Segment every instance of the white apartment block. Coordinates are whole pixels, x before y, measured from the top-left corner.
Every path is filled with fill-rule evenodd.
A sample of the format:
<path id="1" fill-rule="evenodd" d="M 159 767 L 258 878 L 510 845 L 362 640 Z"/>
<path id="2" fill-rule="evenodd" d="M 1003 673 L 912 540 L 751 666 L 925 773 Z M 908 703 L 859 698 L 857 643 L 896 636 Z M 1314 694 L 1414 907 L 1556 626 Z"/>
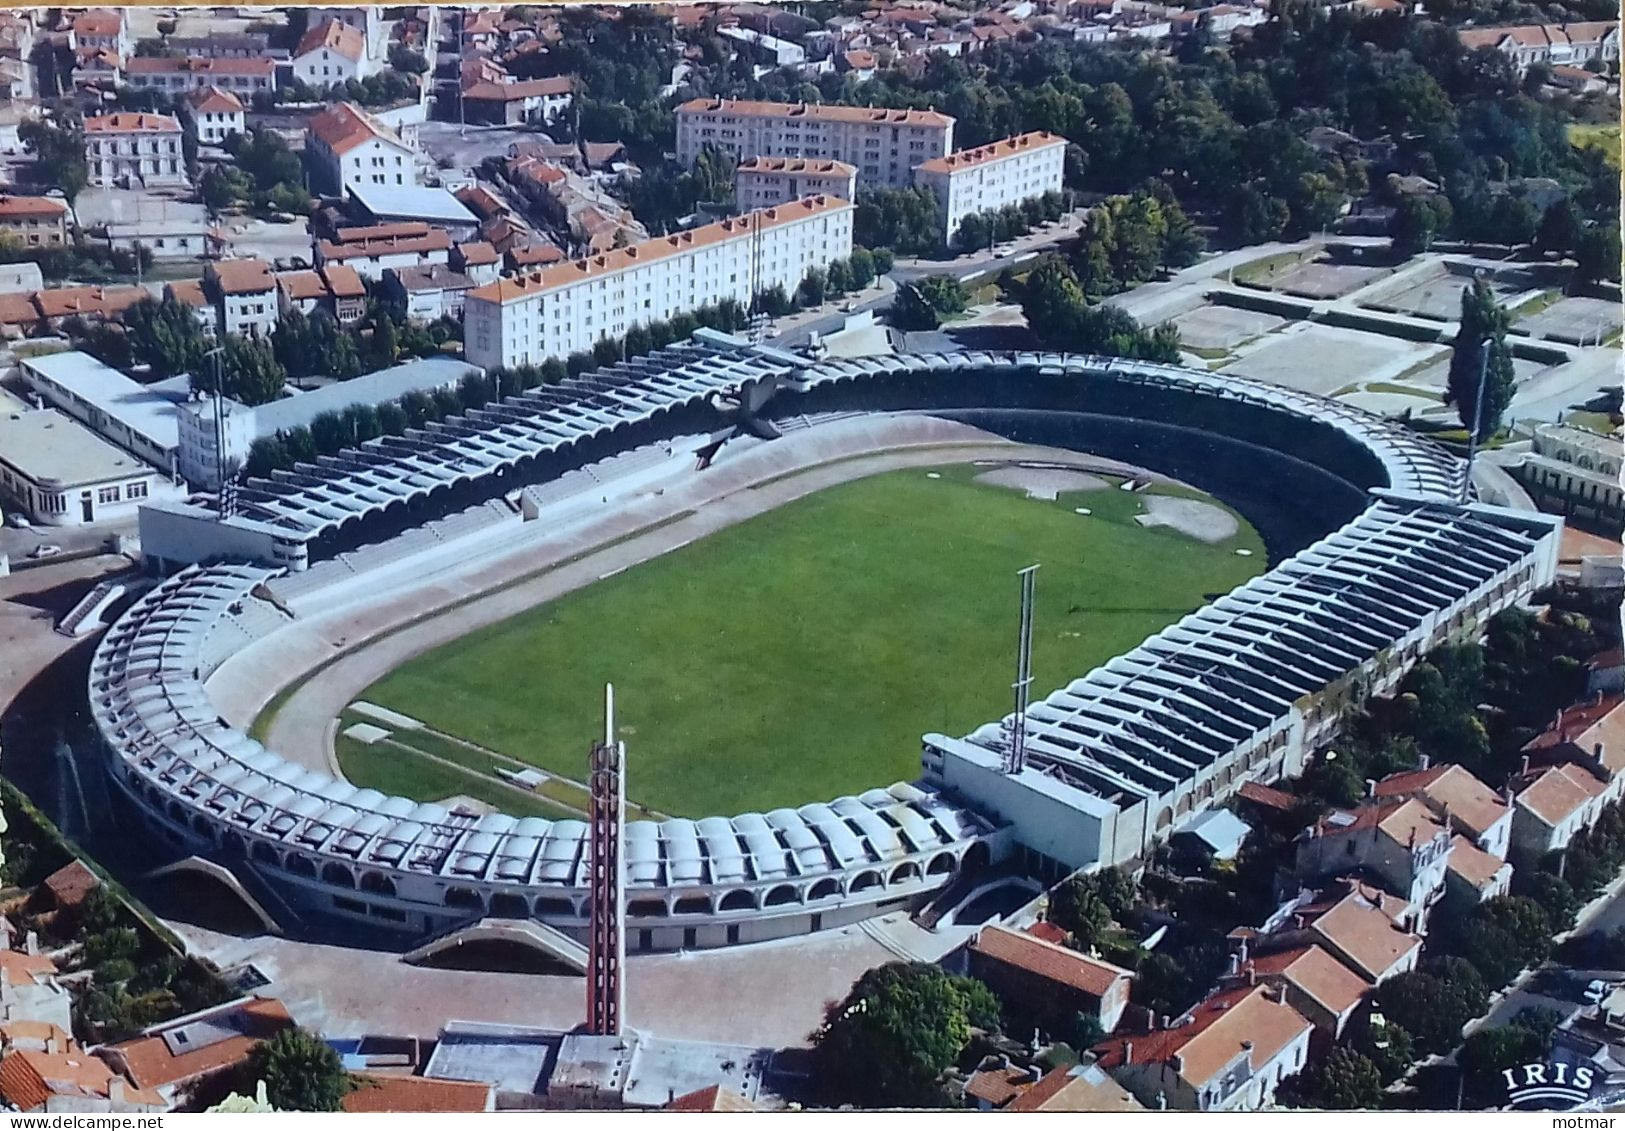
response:
<path id="1" fill-rule="evenodd" d="M 166 185 L 184 185 L 188 183 L 182 149 L 182 130 L 177 120 L 171 116 L 148 113 L 120 112 L 86 118 L 84 122 L 85 143 L 91 183 L 99 187 L 123 187 L 136 188 Z"/>
<path id="2" fill-rule="evenodd" d="M 1031 132 L 927 161 L 915 169 L 915 184 L 934 193 L 943 222 L 943 241 L 951 243 L 967 215 L 995 211 L 1053 191 L 1059 193 L 1063 182 L 1066 139 L 1046 132 Z"/>
<path id="3" fill-rule="evenodd" d="M 318 182 L 316 188 L 344 197 L 351 188 L 369 185 L 401 186 L 418 184 L 416 153 L 393 131 L 351 103 L 339 103 L 310 119 L 307 129 L 306 154 Z"/>
<path id="4" fill-rule="evenodd" d="M 735 206 L 743 212 L 787 203 L 808 196 L 823 195 L 851 201 L 855 195 L 857 172 L 855 167 L 844 162 L 825 159 L 778 157 L 752 157 L 739 162 L 735 175 Z"/>
<path id="5" fill-rule="evenodd" d="M 630 329 L 728 299 L 748 304 L 754 294 L 778 285 L 792 291 L 810 271 L 851 255 L 854 207 L 847 201 L 831 197 L 809 198 L 580 260 L 552 265 L 520 277 L 502 279 L 469 292 L 465 304 L 466 357 L 470 363 L 485 368 L 535 363 L 592 348 L 599 339 L 620 337 Z"/>
<path id="6" fill-rule="evenodd" d="M 892 110 L 834 105 L 778 103 L 719 99 L 694 99 L 677 107 L 677 152 L 679 160 L 691 167 L 704 147 L 711 146 L 740 158 L 783 156 L 832 159 L 856 166 L 858 183 L 866 187 L 908 188 L 915 168 L 952 151 L 953 118 L 930 110 Z"/>
<path id="7" fill-rule="evenodd" d="M 266 58 L 135 57 L 125 64 L 124 83 L 134 89 L 155 91 L 174 94 L 216 87 L 244 98 L 251 98 L 256 94 L 271 94 L 276 89 L 276 63 Z"/>

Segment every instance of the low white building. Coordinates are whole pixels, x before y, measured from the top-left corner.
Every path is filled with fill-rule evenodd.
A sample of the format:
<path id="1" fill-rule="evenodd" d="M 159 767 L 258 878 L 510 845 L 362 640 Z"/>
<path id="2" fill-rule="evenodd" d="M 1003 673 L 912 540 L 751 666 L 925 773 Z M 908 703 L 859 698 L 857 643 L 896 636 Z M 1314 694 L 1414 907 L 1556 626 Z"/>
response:
<path id="1" fill-rule="evenodd" d="M 573 81 L 568 75 L 537 79 L 501 82 L 477 81 L 463 86 L 461 97 L 468 120 L 496 124 L 518 125 L 530 122 L 545 125 L 568 113 L 573 103 Z"/>
<path id="2" fill-rule="evenodd" d="M 294 78 L 314 87 L 323 87 L 367 77 L 375 70 L 367 48 L 367 37 L 363 31 L 338 20 L 329 20 L 319 24 L 313 22 L 292 53 L 291 72 Z"/>
<path id="3" fill-rule="evenodd" d="M 777 157 L 752 157 L 739 162 L 735 172 L 735 206 L 743 212 L 782 204 L 808 196 L 821 195 L 853 201 L 856 191 L 857 169 L 849 163 L 828 159 Z"/>
<path id="4" fill-rule="evenodd" d="M 19 371 L 30 389 L 47 403 L 76 418 L 105 439 L 168 473 L 175 467 L 177 444 L 175 406 L 186 397 L 185 380 L 142 384 L 84 352 L 69 351 L 19 360 Z"/>
<path id="5" fill-rule="evenodd" d="M 248 99 L 256 94 L 271 94 L 276 89 L 276 64 L 268 58 L 218 58 L 143 56 L 130 59 L 125 65 L 124 82 L 133 89 L 156 91 L 173 95 L 215 87 Z"/>
<path id="6" fill-rule="evenodd" d="M 1062 189 L 1066 139 L 1041 131 L 1019 135 L 924 162 L 914 171 L 915 184 L 932 192 L 938 202 L 945 243 L 952 243 L 967 216 L 989 213 Z"/>
<path id="7" fill-rule="evenodd" d="M 91 183 L 100 187 L 144 188 L 188 183 L 182 147 L 182 128 L 175 118 L 163 114 L 119 112 L 89 117 L 84 120 L 85 145 Z"/>
<path id="8" fill-rule="evenodd" d="M 185 99 L 186 111 L 193 123 L 199 142 L 206 145 L 221 145 L 230 134 L 246 135 L 246 121 L 243 103 L 236 95 L 218 86 L 210 86 L 193 92 Z"/>
<path id="9" fill-rule="evenodd" d="M 533 363 L 592 348 L 598 340 L 623 336 L 630 329 L 728 299 L 748 304 L 754 295 L 778 285 L 792 291 L 813 267 L 821 268 L 852 253 L 853 204 L 831 196 L 809 198 L 579 260 L 552 265 L 519 277 L 488 284 L 468 293 L 465 311 L 465 350 L 470 361 L 485 368 Z"/>
<path id="10" fill-rule="evenodd" d="M 307 128 L 306 153 L 319 189 L 343 196 L 356 187 L 369 185 L 392 186 L 418 185 L 416 153 L 397 133 L 351 103 L 339 103 L 312 117 Z"/>
<path id="11" fill-rule="evenodd" d="M 180 499 L 185 492 L 155 468 L 107 442 L 80 423 L 53 409 L 0 409 L 0 486 L 9 504 L 15 506 L 35 524 L 47 526 L 73 526 L 133 519 L 141 504 L 160 499 Z"/>

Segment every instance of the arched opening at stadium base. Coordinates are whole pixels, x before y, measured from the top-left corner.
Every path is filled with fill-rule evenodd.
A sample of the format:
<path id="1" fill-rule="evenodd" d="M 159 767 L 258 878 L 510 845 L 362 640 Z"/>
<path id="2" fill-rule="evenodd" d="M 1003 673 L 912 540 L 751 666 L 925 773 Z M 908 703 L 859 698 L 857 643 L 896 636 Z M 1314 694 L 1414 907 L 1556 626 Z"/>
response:
<path id="1" fill-rule="evenodd" d="M 988 883 L 974 889 L 945 916 L 943 922 L 956 926 L 976 926 L 999 921 L 1012 914 L 1041 894 L 1043 887 L 1039 882 L 1027 877 L 1005 877 Z"/>
<path id="2" fill-rule="evenodd" d="M 270 911 L 245 889 L 235 874 L 220 864 L 194 856 L 159 868 L 148 874 L 143 885 L 142 897 L 158 915 L 226 934 L 241 936 L 282 933 L 282 927 Z"/>
<path id="3" fill-rule="evenodd" d="M 518 941 L 502 939 L 482 939 L 444 948 L 415 961 L 414 965 L 438 969 L 559 976 L 579 976 L 580 972 L 558 958 L 535 946 Z"/>

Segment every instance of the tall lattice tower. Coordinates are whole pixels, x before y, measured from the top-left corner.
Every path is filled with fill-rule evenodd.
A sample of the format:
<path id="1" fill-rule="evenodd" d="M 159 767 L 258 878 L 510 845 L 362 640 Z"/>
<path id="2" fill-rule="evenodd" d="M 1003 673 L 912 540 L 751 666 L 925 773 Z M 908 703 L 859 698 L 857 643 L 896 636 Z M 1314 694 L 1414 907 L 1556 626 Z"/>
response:
<path id="1" fill-rule="evenodd" d="M 613 686 L 606 685 L 604 741 L 594 745 L 590 753 L 589 782 L 591 791 L 589 860 L 590 926 L 588 945 L 588 973 L 587 1032 L 597 1035 L 620 1036 L 624 1015 L 625 900 L 624 887 L 625 747 L 615 738 Z"/>

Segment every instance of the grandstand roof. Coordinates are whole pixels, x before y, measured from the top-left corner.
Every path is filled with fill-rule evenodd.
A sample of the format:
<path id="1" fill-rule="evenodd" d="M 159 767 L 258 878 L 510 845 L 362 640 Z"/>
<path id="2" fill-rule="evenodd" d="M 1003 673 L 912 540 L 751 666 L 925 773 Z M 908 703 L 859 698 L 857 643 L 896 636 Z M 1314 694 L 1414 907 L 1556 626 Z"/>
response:
<path id="1" fill-rule="evenodd" d="M 582 821 L 478 813 L 381 794 L 289 763 L 221 719 L 203 686 L 216 667 L 249 637 L 238 623 L 246 607 L 271 608 L 252 599 L 253 590 L 276 571 L 250 566 L 189 567 L 149 592 L 104 636 L 93 659 L 90 687 L 92 711 L 115 756 L 150 795 L 234 828 L 332 859 L 451 880 L 581 888 L 587 883 L 587 824 Z M 987 824 L 928 788 L 900 783 L 828 802 L 732 817 L 630 822 L 626 829 L 626 865 L 629 890 L 774 882 L 884 866 L 985 835 Z"/>
<path id="2" fill-rule="evenodd" d="M 307 536 L 316 536 L 400 502 L 421 498 L 437 487 L 492 475 L 524 459 L 557 450 L 581 439 L 706 398 L 745 383 L 781 374 L 801 362 L 793 356 L 750 347 L 738 339 L 702 331 L 696 340 L 518 395 L 396 437 L 383 437 L 346 452 L 343 460 L 329 459 L 247 482 L 239 492 L 240 514 Z"/>

